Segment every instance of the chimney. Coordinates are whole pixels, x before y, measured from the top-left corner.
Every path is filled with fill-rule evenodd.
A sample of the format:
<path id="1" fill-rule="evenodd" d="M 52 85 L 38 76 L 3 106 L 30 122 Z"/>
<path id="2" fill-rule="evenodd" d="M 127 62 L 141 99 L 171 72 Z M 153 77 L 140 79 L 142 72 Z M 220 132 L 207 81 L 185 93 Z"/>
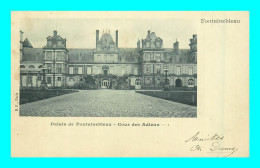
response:
<path id="1" fill-rule="evenodd" d="M 138 39 L 137 45 L 137 49 L 140 50 L 140 40 Z"/>
<path id="2" fill-rule="evenodd" d="M 23 42 L 23 33 L 20 29 L 20 42 Z"/>
<path id="3" fill-rule="evenodd" d="M 148 37 L 150 37 L 150 30 L 148 30 Z"/>
<path id="4" fill-rule="evenodd" d="M 172 45 L 174 45 L 174 52 L 177 54 L 179 54 L 179 43 L 176 38 L 176 42 Z"/>
<path id="5" fill-rule="evenodd" d="M 118 30 L 116 30 L 116 45 L 118 48 Z"/>
<path id="6" fill-rule="evenodd" d="M 96 44 L 99 40 L 99 30 L 96 30 Z"/>
<path id="7" fill-rule="evenodd" d="M 53 36 L 56 37 L 57 35 L 57 30 L 54 30 Z"/>

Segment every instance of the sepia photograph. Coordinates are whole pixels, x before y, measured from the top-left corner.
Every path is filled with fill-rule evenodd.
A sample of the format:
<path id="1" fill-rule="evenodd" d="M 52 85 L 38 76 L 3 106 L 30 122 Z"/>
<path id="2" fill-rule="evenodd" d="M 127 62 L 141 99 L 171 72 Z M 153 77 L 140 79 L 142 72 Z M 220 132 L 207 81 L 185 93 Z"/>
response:
<path id="1" fill-rule="evenodd" d="M 19 115 L 31 117 L 133 117 L 156 118 L 197 118 L 197 36 L 196 27 L 192 20 L 170 19 L 90 19 L 29 19 L 20 19 L 20 39 L 16 39 L 20 46 L 20 84 Z"/>

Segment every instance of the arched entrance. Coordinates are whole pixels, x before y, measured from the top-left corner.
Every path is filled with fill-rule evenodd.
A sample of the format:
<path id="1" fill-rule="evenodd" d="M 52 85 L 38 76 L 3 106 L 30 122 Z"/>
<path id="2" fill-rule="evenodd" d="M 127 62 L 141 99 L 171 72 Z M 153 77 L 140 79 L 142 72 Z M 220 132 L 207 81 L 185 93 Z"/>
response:
<path id="1" fill-rule="evenodd" d="M 175 84 L 176 87 L 181 87 L 182 86 L 182 82 L 181 79 L 176 79 Z"/>
<path id="2" fill-rule="evenodd" d="M 106 89 L 110 87 L 110 81 L 108 80 L 102 80 L 101 83 L 101 88 Z"/>

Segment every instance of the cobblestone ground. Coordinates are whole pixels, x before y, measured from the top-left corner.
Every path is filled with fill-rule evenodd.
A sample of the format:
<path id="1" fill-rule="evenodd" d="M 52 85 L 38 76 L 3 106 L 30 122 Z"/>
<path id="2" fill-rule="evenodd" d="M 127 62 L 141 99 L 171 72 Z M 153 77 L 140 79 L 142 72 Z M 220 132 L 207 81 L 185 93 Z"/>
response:
<path id="1" fill-rule="evenodd" d="M 135 91 L 113 90 L 91 90 L 89 91 L 81 91 L 73 93 L 60 96 L 20 105 L 20 116 L 38 116 L 61 117 L 71 116 L 78 117 L 144 117 L 197 117 L 197 108 L 193 106 L 183 104 L 170 101 L 135 93 Z"/>

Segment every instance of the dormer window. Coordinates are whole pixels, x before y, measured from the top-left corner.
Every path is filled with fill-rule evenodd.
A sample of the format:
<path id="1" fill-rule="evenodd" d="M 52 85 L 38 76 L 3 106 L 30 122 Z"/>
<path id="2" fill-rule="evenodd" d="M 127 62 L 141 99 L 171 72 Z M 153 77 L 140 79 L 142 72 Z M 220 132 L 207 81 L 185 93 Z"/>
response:
<path id="1" fill-rule="evenodd" d="M 151 45 L 150 42 L 146 42 L 146 48 L 150 48 Z"/>
<path id="2" fill-rule="evenodd" d="M 48 42 L 47 40 L 47 46 L 51 46 L 52 44 L 53 43 L 49 40 Z"/>
<path id="3" fill-rule="evenodd" d="M 157 48 L 161 48 L 161 44 L 158 40 L 156 43 L 156 46 Z"/>

